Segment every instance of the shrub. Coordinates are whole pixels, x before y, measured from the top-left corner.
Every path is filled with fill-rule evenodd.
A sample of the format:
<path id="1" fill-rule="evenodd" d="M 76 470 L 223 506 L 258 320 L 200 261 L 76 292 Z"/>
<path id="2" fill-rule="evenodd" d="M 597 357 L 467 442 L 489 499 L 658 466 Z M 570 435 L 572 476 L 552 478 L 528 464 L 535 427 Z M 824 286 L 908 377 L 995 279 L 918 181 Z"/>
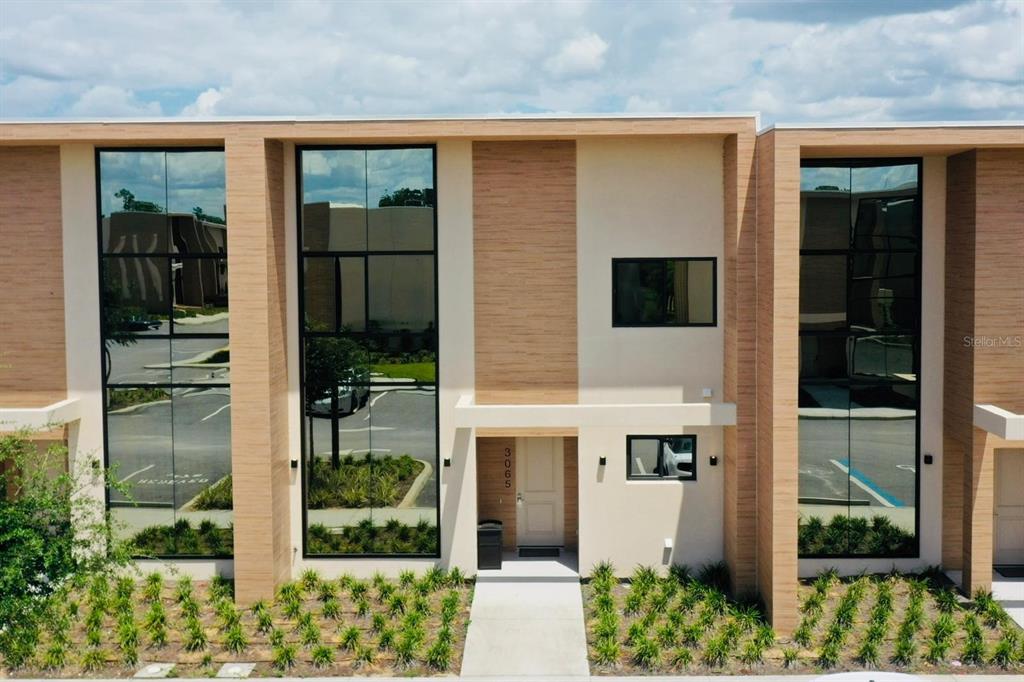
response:
<path id="1" fill-rule="evenodd" d="M 392 649 L 394 646 L 396 638 L 395 630 L 389 627 L 383 627 L 378 635 L 378 649 L 383 651 Z"/>
<path id="2" fill-rule="evenodd" d="M 243 653 L 248 646 L 249 642 L 248 638 L 245 634 L 240 623 L 235 623 L 227 629 L 224 635 L 222 643 L 225 649 L 233 653 L 238 654 Z"/>
<path id="3" fill-rule="evenodd" d="M 284 671 L 290 669 L 296 664 L 297 656 L 297 647 L 292 644 L 283 644 L 274 648 L 272 659 L 273 667 L 280 671 Z"/>
<path id="4" fill-rule="evenodd" d="M 68 657 L 67 654 L 67 648 L 65 644 L 61 642 L 54 642 L 46 649 L 42 663 L 44 668 L 48 670 L 56 670 L 62 668 L 66 665 Z"/>
<path id="5" fill-rule="evenodd" d="M 163 576 L 158 572 L 153 572 L 146 576 L 143 588 L 143 597 L 146 602 L 152 602 L 159 601 L 161 597 L 163 586 Z"/>
<path id="6" fill-rule="evenodd" d="M 840 645 L 835 643 L 828 643 L 821 647 L 817 661 L 819 666 L 823 669 L 830 669 L 838 665 L 840 658 Z"/>
<path id="7" fill-rule="evenodd" d="M 319 575 L 315 569 L 305 569 L 300 576 L 300 581 L 303 589 L 308 592 L 312 592 L 317 590 L 320 584 L 320 579 Z"/>
<path id="8" fill-rule="evenodd" d="M 271 646 L 278 648 L 284 645 L 285 641 L 285 632 L 279 628 L 273 628 L 270 632 L 268 640 Z"/>
<path id="9" fill-rule="evenodd" d="M 789 668 L 793 668 L 799 661 L 799 652 L 797 649 L 789 648 L 782 649 L 784 667 Z"/>
<path id="10" fill-rule="evenodd" d="M 360 643 L 361 636 L 361 632 L 359 628 L 355 626 L 350 626 L 342 632 L 340 644 L 342 648 L 353 652 Z"/>
<path id="11" fill-rule="evenodd" d="M 1017 645 L 1018 637 L 1017 633 L 1013 630 L 1005 629 L 995 646 L 990 660 L 992 664 L 1006 668 L 1011 666 L 1018 661 Z"/>
<path id="12" fill-rule="evenodd" d="M 232 476 L 230 473 L 204 489 L 197 495 L 192 504 L 193 508 L 200 511 L 213 510 L 229 510 L 233 508 L 232 491 Z"/>
<path id="13" fill-rule="evenodd" d="M 107 661 L 107 655 L 105 651 L 98 647 L 89 647 L 86 651 L 81 660 L 81 666 L 84 671 L 89 672 L 94 672 L 104 667 Z"/>
<path id="14" fill-rule="evenodd" d="M 375 654 L 372 648 L 365 646 L 361 646 L 357 648 L 354 657 L 354 662 L 357 667 L 361 667 L 369 664 L 373 662 L 375 658 Z"/>
<path id="15" fill-rule="evenodd" d="M 691 665 L 693 662 L 693 654 L 691 650 L 687 648 L 679 648 L 674 653 L 672 657 L 672 665 L 679 667 L 685 667 Z"/>
<path id="16" fill-rule="evenodd" d="M 321 643 L 321 631 L 319 627 L 314 621 L 303 626 L 300 631 L 300 641 L 303 646 L 312 647 Z"/>
<path id="17" fill-rule="evenodd" d="M 452 646 L 448 642 L 437 641 L 426 651 L 425 660 L 430 667 L 440 671 L 445 671 L 450 667 L 452 656 Z"/>
<path id="18" fill-rule="evenodd" d="M 660 661 L 661 657 L 661 652 L 657 642 L 647 636 L 641 638 L 633 644 L 633 661 L 638 665 L 646 669 L 650 669 L 656 667 Z"/>
<path id="19" fill-rule="evenodd" d="M 716 636 L 707 642 L 703 654 L 703 660 L 705 664 L 711 667 L 721 667 L 727 662 L 731 648 L 728 641 L 723 636 Z"/>
<path id="20" fill-rule="evenodd" d="M 713 587 L 722 592 L 726 592 L 729 590 L 731 581 L 728 566 L 724 561 L 707 564 L 702 566 L 698 573 L 698 581 L 705 585 Z"/>
<path id="21" fill-rule="evenodd" d="M 209 641 L 205 630 L 199 620 L 195 618 L 189 618 L 185 627 L 185 636 L 183 644 L 184 650 L 192 652 L 201 651 L 206 649 Z"/>
<path id="22" fill-rule="evenodd" d="M 336 620 L 341 617 L 341 604 L 337 599 L 332 597 L 324 601 L 322 607 L 321 614 L 325 619 Z"/>
<path id="23" fill-rule="evenodd" d="M 755 640 L 751 640 L 747 642 L 739 656 L 741 662 L 750 665 L 760 663 L 763 659 L 764 648 Z"/>
<path id="24" fill-rule="evenodd" d="M 595 661 L 600 665 L 612 665 L 617 664 L 621 656 L 621 650 L 618 642 L 614 636 L 599 636 L 595 643 Z"/>
<path id="25" fill-rule="evenodd" d="M 338 588 L 337 584 L 331 581 L 325 580 L 319 583 L 318 590 L 318 599 L 322 602 L 326 602 L 332 600 L 336 600 L 338 592 Z"/>
<path id="26" fill-rule="evenodd" d="M 126 546 L 113 538 L 103 510 L 95 508 L 85 491 L 98 483 L 123 493 L 125 488 L 104 468 L 93 469 L 87 460 L 69 474 L 66 467 L 67 449 L 57 444 L 41 451 L 29 430 L 0 435 L 0 520 L 0 624 L 0 655 L 8 668 L 15 669 L 27 663 L 34 653 L 42 627 L 63 604 L 60 586 L 70 584 L 84 585 L 97 575 L 105 585 L 107 576 L 127 564 L 130 555 Z M 107 552 L 91 551 L 104 542 Z"/>
<path id="27" fill-rule="evenodd" d="M 311 661 L 313 666 L 317 668 L 324 668 L 334 664 L 334 651 L 332 647 L 325 645 L 318 645 L 311 651 Z"/>

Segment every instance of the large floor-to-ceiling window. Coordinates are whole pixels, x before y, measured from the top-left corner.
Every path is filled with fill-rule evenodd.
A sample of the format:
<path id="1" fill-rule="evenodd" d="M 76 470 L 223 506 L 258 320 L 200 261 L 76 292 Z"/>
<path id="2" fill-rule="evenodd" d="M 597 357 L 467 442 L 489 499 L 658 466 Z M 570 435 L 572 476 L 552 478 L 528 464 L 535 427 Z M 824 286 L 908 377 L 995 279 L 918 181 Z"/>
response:
<path id="1" fill-rule="evenodd" d="M 108 503 L 118 532 L 133 541 L 138 554 L 168 556 L 220 556 L 232 554 L 231 518 L 230 400 L 224 154 L 220 149 L 110 149 L 97 151 L 102 353 L 101 361 L 105 395 L 106 462 L 122 485 L 108 492 Z"/>
<path id="2" fill-rule="evenodd" d="M 301 148 L 297 151 L 300 174 L 300 294 L 305 551 L 306 555 L 438 555 L 438 508 L 436 239 L 434 147 L 426 146 L 391 147 Z"/>
<path id="3" fill-rule="evenodd" d="M 800 272 L 799 466 L 800 552 L 801 556 L 913 556 L 917 554 L 921 204 L 919 159 L 805 160 L 801 175 Z"/>

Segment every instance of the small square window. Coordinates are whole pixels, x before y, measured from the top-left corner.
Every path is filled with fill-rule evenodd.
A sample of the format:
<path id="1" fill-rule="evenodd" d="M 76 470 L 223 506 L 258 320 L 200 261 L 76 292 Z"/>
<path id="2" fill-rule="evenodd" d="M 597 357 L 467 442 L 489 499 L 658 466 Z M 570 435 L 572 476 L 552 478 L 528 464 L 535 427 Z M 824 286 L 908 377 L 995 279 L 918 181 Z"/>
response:
<path id="1" fill-rule="evenodd" d="M 716 297 L 717 279 L 715 258 L 640 258 L 636 259 L 613 259 L 613 327 L 715 326 L 717 322 Z"/>
<path id="2" fill-rule="evenodd" d="M 637 479 L 642 480 L 675 479 L 691 481 L 696 480 L 696 435 L 681 435 L 679 436 L 627 436 L 627 477 L 631 480 Z"/>

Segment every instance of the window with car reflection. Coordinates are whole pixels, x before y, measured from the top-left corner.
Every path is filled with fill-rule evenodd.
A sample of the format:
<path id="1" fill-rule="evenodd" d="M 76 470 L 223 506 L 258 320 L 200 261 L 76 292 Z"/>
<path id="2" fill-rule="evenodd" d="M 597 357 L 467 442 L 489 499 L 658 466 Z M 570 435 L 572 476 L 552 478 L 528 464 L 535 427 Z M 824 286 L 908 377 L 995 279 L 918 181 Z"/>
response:
<path id="1" fill-rule="evenodd" d="M 862 556 L 895 557 L 918 555 L 918 480 L 921 199 L 920 159 L 856 159 L 852 160 L 804 160 L 801 171 L 800 272 L 799 465 L 799 552 L 807 557 Z"/>
<path id="2" fill-rule="evenodd" d="M 107 491 L 108 505 L 117 533 L 130 540 L 139 556 L 227 556 L 233 554 L 230 434 L 230 354 L 228 340 L 228 273 L 224 154 L 221 149 L 102 149 L 97 151 L 102 364 L 105 399 L 106 462 L 119 484 Z"/>
<path id="3" fill-rule="evenodd" d="M 432 146 L 298 148 L 300 175 L 300 330 L 302 354 L 303 489 L 306 556 L 437 556 L 439 552 L 437 404 L 437 370 L 435 150 Z"/>

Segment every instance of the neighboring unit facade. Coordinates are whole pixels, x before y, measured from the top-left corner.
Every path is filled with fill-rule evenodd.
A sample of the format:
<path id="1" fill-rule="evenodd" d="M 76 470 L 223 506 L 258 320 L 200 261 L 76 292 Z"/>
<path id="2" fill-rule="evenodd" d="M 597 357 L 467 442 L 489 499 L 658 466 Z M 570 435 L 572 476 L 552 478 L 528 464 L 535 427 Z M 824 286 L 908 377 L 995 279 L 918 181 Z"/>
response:
<path id="1" fill-rule="evenodd" d="M 797 624 L 796 581 L 830 565 L 848 573 L 939 565 L 963 572 L 964 590 L 989 586 L 993 564 L 1024 564 L 1024 125 L 777 127 L 758 133 L 754 116 L 432 120 L 47 123 L 0 123 L 0 430 L 43 426 L 39 441 L 64 440 L 78 472 L 98 457 L 129 490 L 92 489 L 97 504 L 107 505 L 122 537 L 196 575 L 231 573 L 241 601 L 259 599 L 307 567 L 329 574 L 387 572 L 438 564 L 476 573 L 478 522 L 502 521 L 504 550 L 556 548 L 577 555 L 580 573 L 607 559 L 624 575 L 636 565 L 728 563 L 735 592 L 760 595 L 782 633 Z"/>

